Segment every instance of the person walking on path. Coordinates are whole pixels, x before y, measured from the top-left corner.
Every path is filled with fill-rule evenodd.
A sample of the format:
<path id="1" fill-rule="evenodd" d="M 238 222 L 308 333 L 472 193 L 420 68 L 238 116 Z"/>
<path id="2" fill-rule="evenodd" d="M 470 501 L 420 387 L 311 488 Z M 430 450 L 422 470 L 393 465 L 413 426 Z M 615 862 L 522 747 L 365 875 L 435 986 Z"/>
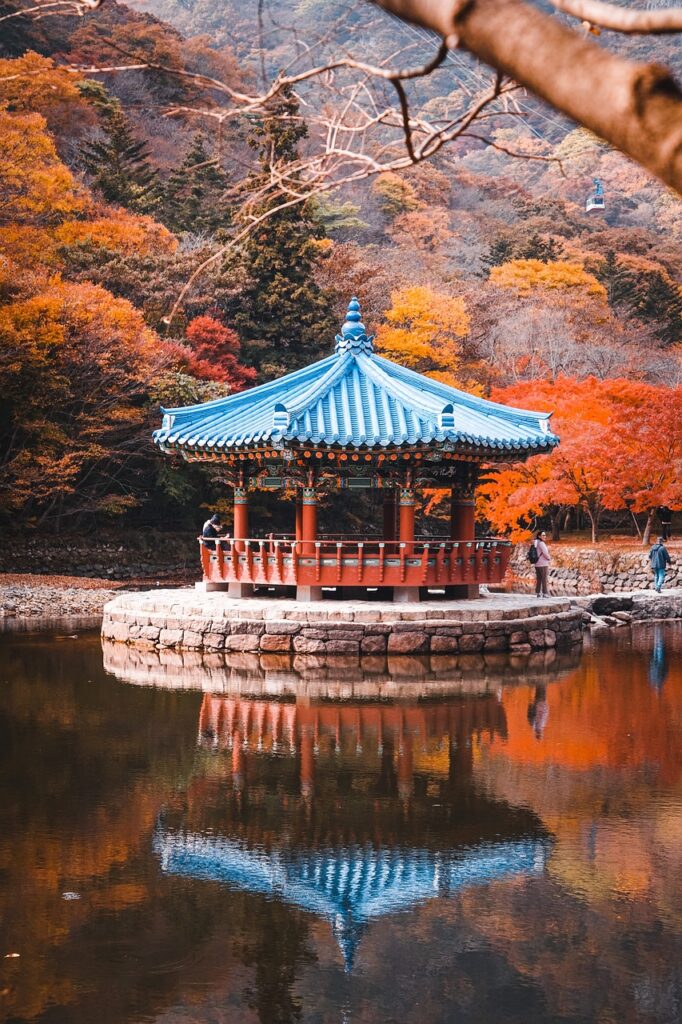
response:
<path id="1" fill-rule="evenodd" d="M 548 571 L 551 560 L 550 552 L 546 543 L 546 533 L 539 530 L 533 543 L 537 553 L 537 558 L 535 562 L 536 584 L 536 597 L 542 596 L 549 597 L 548 580 Z"/>
<path id="2" fill-rule="evenodd" d="M 671 564 L 671 558 L 665 545 L 663 536 L 659 536 L 656 543 L 650 548 L 649 556 L 654 576 L 654 589 L 660 594 L 665 581 L 666 571 L 667 565 Z"/>

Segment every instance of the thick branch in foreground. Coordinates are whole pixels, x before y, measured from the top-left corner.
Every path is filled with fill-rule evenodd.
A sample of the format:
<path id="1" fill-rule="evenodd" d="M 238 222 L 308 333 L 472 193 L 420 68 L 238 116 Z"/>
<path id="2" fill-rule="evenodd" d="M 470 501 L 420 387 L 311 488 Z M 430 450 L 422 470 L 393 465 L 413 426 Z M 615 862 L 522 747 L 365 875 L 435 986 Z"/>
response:
<path id="1" fill-rule="evenodd" d="M 514 79 L 560 111 L 606 140 L 682 193 L 682 94 L 667 68 L 631 62 L 606 51 L 539 10 L 519 0 L 473 0 L 464 6 L 460 0 L 371 0 L 398 17 L 438 32 L 441 36 L 458 38 L 461 45 L 486 63 Z"/>

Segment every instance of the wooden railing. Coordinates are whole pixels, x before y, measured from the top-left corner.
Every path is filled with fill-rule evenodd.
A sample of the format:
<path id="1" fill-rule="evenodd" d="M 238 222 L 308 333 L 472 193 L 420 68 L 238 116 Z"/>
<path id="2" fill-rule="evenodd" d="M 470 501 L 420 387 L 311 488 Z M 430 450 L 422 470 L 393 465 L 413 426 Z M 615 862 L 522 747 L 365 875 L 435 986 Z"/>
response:
<path id="1" fill-rule="evenodd" d="M 434 587 L 467 584 L 500 583 L 505 573 L 511 553 L 510 542 L 494 538 L 463 541 L 429 539 L 405 542 L 370 539 L 338 540 L 326 537 L 313 542 L 274 538 L 261 539 L 221 539 L 213 541 L 200 540 L 204 581 L 277 586 L 374 587 Z"/>

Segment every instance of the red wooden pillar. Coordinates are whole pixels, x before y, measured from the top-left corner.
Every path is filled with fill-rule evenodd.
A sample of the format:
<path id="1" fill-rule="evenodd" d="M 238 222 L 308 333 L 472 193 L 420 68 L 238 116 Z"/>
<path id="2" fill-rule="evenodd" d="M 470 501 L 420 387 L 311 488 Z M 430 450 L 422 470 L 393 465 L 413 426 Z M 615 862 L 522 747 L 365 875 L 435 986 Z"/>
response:
<path id="1" fill-rule="evenodd" d="M 451 539 L 459 541 L 469 541 L 475 538 L 475 501 L 473 497 L 464 496 L 457 488 L 453 488 L 451 496 Z"/>
<path id="2" fill-rule="evenodd" d="M 234 491 L 233 518 L 233 539 L 237 541 L 245 541 L 249 535 L 248 510 L 248 494 L 245 486 L 235 486 Z M 248 580 L 244 582 L 231 582 L 228 591 L 229 596 L 239 598 L 249 596 L 253 591 L 252 585 Z M 233 546 L 233 560 L 239 559 L 246 552 L 246 544 L 236 542 Z M 247 563 L 239 566 L 239 577 Z"/>
<path id="3" fill-rule="evenodd" d="M 451 527 L 450 531 L 451 539 L 458 542 L 469 542 L 471 547 L 459 547 L 459 555 L 466 561 L 475 556 L 475 545 L 471 542 L 475 541 L 475 500 L 470 491 L 468 494 L 458 487 L 453 487 L 451 495 Z M 457 585 L 448 588 L 448 594 L 452 597 L 468 597 L 473 598 L 479 596 L 479 587 L 477 582 Z"/>
<path id="4" fill-rule="evenodd" d="M 314 555 L 314 543 L 317 539 L 317 521 L 318 501 L 316 491 L 314 487 L 307 487 L 303 489 L 302 502 L 301 529 L 301 539 L 303 543 L 303 553 L 307 555 Z"/>
<path id="5" fill-rule="evenodd" d="M 248 538 L 248 495 L 245 487 L 235 487 L 234 492 L 233 521 L 233 537 L 240 540 Z"/>
<path id="6" fill-rule="evenodd" d="M 414 546 L 416 503 L 415 492 L 410 488 L 401 488 L 399 499 L 399 540 L 401 547 L 401 558 L 404 553 L 406 558 L 412 558 L 414 554 Z M 393 592 L 393 598 L 395 602 L 410 602 L 419 600 L 419 586 L 396 586 Z M 405 547 L 403 551 L 402 547 L 403 543 Z"/>
<path id="7" fill-rule="evenodd" d="M 415 530 L 415 523 L 416 503 L 415 494 L 413 490 L 406 488 L 402 488 L 400 492 L 399 505 L 399 541 L 410 545 L 414 542 Z M 409 553 L 412 554 L 411 547 Z"/>
<path id="8" fill-rule="evenodd" d="M 303 487 L 301 515 L 301 535 L 300 556 L 309 559 L 315 556 L 315 542 L 317 538 L 317 523 L 318 501 L 317 494 L 314 486 Z M 297 600 L 322 600 L 322 587 L 310 585 L 298 585 L 296 594 Z"/>

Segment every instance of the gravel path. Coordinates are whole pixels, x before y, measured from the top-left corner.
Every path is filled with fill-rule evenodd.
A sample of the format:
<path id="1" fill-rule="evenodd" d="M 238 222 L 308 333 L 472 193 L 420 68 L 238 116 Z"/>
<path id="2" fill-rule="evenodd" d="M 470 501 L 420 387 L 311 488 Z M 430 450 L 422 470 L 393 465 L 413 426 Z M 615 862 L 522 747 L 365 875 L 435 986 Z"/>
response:
<path id="1" fill-rule="evenodd" d="M 107 580 L 77 577 L 10 574 L 0 574 L 0 618 L 27 617 L 55 618 L 65 616 L 100 616 L 104 606 L 125 585 Z"/>

